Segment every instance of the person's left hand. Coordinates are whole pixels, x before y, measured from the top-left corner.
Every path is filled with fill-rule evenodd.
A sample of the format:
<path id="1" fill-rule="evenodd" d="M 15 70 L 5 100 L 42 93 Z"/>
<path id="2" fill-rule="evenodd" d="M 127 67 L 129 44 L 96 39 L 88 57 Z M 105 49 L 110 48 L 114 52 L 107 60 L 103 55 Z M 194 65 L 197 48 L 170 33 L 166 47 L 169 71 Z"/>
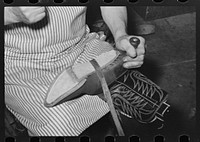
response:
<path id="1" fill-rule="evenodd" d="M 129 69 L 132 68 L 138 68 L 142 66 L 144 58 L 145 52 L 145 39 L 143 37 L 137 36 L 131 36 L 128 35 L 120 37 L 116 40 L 116 46 L 119 50 L 126 51 L 127 57 L 126 55 L 123 59 L 124 63 L 123 64 L 124 67 Z M 129 39 L 132 37 L 137 37 L 140 41 L 140 43 L 137 48 L 135 48 L 130 44 Z"/>

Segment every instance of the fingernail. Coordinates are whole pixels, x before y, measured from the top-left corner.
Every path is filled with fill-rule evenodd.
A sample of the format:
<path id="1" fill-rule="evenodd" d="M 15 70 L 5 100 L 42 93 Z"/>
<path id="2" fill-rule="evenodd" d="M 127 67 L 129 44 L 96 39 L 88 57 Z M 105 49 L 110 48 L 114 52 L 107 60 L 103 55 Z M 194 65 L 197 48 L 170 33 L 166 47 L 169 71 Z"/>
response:
<path id="1" fill-rule="evenodd" d="M 125 69 L 126 68 L 129 66 L 126 64 L 123 65 Z"/>
<path id="2" fill-rule="evenodd" d="M 122 60 L 125 62 L 128 60 L 126 58 Z"/>

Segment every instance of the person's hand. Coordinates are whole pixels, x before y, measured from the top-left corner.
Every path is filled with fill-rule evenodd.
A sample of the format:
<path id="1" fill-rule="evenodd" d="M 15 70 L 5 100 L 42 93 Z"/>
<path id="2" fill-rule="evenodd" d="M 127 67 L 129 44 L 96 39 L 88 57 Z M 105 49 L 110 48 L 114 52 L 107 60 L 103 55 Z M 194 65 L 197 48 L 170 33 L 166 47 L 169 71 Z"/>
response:
<path id="1" fill-rule="evenodd" d="M 126 51 L 127 57 L 126 55 L 123 59 L 124 63 L 123 66 L 126 68 L 137 68 L 142 66 L 144 58 L 145 52 L 145 39 L 143 37 L 137 36 L 132 36 L 127 35 L 119 37 L 116 41 L 116 46 L 119 50 Z M 130 44 L 129 39 L 132 37 L 137 37 L 140 41 L 140 43 L 137 48 L 135 48 Z"/>
<path id="2" fill-rule="evenodd" d="M 41 20 L 45 17 L 45 7 L 38 6 L 38 7 L 27 6 L 23 6 L 21 7 L 6 7 L 5 10 L 5 14 L 8 14 L 5 16 L 9 16 L 9 23 L 14 23 L 23 22 L 27 24 L 30 24 L 35 23 Z"/>

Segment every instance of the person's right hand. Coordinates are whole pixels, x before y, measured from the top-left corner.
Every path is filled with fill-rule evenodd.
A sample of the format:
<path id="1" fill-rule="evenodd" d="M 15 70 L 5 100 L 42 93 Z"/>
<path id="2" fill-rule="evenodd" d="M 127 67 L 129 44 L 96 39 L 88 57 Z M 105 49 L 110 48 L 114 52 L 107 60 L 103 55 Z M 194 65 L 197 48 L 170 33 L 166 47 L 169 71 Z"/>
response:
<path id="1" fill-rule="evenodd" d="M 26 6 L 24 6 L 20 7 L 5 7 L 5 15 L 7 11 L 7 15 L 4 16 L 9 16 L 9 23 L 12 23 L 23 22 L 27 24 L 30 24 L 35 23 L 43 19 L 44 18 L 46 13 L 45 12 L 45 7 L 38 6 L 38 7 Z"/>

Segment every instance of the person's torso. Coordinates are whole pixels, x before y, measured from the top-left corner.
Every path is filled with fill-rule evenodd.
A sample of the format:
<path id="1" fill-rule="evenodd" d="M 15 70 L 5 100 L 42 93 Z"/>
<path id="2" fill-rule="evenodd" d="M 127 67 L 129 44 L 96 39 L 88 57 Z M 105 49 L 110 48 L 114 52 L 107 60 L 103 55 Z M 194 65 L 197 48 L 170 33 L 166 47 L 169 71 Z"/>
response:
<path id="1" fill-rule="evenodd" d="M 51 53 L 57 54 L 76 44 L 82 37 L 85 33 L 86 28 L 85 21 L 85 17 L 86 7 L 46 7 L 46 17 L 37 23 L 26 25 L 22 23 L 14 24 L 12 28 L 5 31 L 4 36 L 5 34 L 5 47 L 10 49 L 8 50 L 16 53 L 25 54 L 30 54 Z"/>

